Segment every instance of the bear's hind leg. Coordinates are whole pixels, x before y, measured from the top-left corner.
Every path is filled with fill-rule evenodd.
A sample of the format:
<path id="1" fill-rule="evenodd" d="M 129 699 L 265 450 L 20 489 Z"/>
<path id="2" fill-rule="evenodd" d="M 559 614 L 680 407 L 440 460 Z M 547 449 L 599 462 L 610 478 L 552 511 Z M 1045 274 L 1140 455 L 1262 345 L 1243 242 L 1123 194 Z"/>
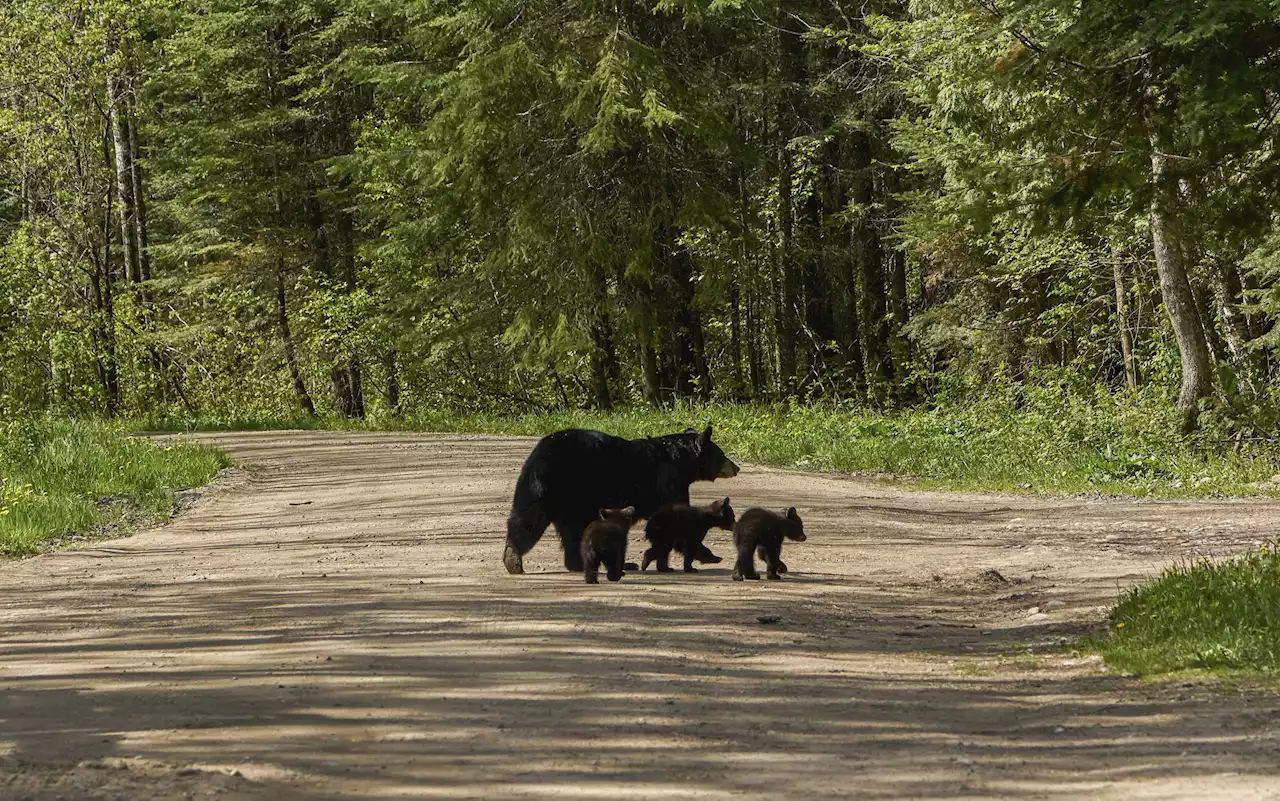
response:
<path id="1" fill-rule="evenodd" d="M 564 564 L 567 571 L 572 572 L 581 572 L 584 568 L 585 558 L 581 550 L 582 535 L 586 525 L 573 524 L 556 521 L 554 524 L 561 541 L 564 552 Z"/>

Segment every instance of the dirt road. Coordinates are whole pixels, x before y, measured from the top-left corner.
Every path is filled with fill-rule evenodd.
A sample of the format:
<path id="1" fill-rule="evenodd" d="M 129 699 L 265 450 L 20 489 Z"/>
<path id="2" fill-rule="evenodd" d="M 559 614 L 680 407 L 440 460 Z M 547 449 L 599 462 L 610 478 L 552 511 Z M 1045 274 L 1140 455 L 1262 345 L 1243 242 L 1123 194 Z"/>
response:
<path id="1" fill-rule="evenodd" d="M 1239 551 L 1280 531 L 1280 503 L 1144 503 L 899 491 L 873 482 L 745 467 L 739 478 L 694 487 L 695 500 L 731 495 L 735 507 L 797 505 L 810 540 L 783 548 L 792 573 L 781 582 L 731 582 L 727 562 L 694 576 L 631 574 L 621 584 L 590 586 L 563 571 L 552 534 L 530 554 L 526 576 L 507 576 L 499 559 L 509 494 L 531 439 L 271 432 L 210 437 L 248 466 L 172 525 L 123 540 L 0 566 L 0 799 L 58 799 L 585 798 L 634 799 L 1280 799 L 1280 698 L 1180 684 L 1147 685 L 1045 647 L 1086 630 L 1119 589 L 1181 556 Z M 713 531 L 712 550 L 729 557 L 728 535 Z"/>

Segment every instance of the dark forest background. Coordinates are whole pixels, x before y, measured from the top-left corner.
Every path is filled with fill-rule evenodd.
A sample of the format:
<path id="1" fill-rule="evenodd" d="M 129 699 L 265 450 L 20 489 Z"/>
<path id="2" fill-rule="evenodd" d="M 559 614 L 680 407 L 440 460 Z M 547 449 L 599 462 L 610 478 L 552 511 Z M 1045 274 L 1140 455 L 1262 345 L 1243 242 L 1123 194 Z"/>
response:
<path id="1" fill-rule="evenodd" d="M 0 13 L 0 412 L 143 418 L 391 417 L 429 410 L 511 411 L 801 399 L 879 409 L 935 405 L 1033 385 L 1091 397 L 1127 395 L 1176 410 L 1173 424 L 1191 432 L 1206 414 L 1234 437 L 1265 438 L 1275 429 L 1280 263 L 1276 224 L 1280 98 L 1280 6 L 1258 1 L 846 0 L 309 0 L 11 0 Z"/>

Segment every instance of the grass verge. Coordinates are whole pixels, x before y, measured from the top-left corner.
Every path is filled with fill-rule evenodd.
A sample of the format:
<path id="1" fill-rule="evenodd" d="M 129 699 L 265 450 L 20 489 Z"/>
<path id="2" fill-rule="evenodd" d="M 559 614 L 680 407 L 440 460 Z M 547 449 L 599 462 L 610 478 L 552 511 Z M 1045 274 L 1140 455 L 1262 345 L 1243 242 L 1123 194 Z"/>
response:
<path id="1" fill-rule="evenodd" d="M 1122 672 L 1145 676 L 1187 673 L 1274 674 L 1280 667 L 1280 542 L 1250 554 L 1225 560 L 1203 560 L 1170 568 L 1158 577 L 1125 593 L 1109 615 L 1106 632 L 1087 640 L 1086 647 L 1101 654 L 1110 666 Z"/>
<path id="2" fill-rule="evenodd" d="M 121 430 L 98 423 L 34 417 L 0 424 L 0 556 L 27 555 L 73 536 L 102 530 L 104 526 L 146 522 L 167 516 L 175 507 L 174 490 L 204 486 L 230 461 L 227 456 L 215 450 L 190 443 L 157 443 L 124 435 Z"/>
<path id="3" fill-rule="evenodd" d="M 522 414 L 456 414 L 445 411 L 354 424 L 333 419 L 256 421 L 179 420 L 145 421 L 138 423 L 169 430 L 241 429 L 271 427 L 341 428 L 536 435 L 568 427 L 588 427 L 631 438 L 668 433 L 707 421 L 715 423 L 717 440 L 737 459 L 760 464 L 906 477 L 924 486 L 957 489 L 1175 497 L 1274 494 L 1280 486 L 1269 481 L 1280 469 L 1280 450 L 1269 444 L 1246 444 L 1237 450 L 1208 434 L 1192 439 L 1170 435 L 1176 424 L 1164 403 L 1135 401 L 1103 395 L 1086 400 L 1047 393 L 1025 399 L 1016 408 L 998 399 L 941 410 L 914 409 L 886 413 L 835 406 L 705 405 L 663 410 L 635 409 L 606 413 L 570 410 Z"/>

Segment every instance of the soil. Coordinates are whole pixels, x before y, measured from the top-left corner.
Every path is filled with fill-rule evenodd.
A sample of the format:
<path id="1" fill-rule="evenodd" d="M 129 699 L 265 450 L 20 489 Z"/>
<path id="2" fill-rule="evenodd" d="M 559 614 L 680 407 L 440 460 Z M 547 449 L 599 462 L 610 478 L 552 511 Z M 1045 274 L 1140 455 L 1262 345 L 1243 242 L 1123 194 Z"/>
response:
<path id="1" fill-rule="evenodd" d="M 1118 591 L 1180 558 L 1235 553 L 1271 539 L 1280 526 L 1280 504 L 1272 501 L 1150 502 L 906 491 L 871 480 L 746 467 L 736 479 L 693 487 L 696 503 L 729 495 L 735 508 L 798 506 L 809 540 L 783 546 L 790 572 L 779 582 L 732 582 L 729 533 L 712 531 L 707 543 L 726 560 L 695 575 L 631 573 L 620 583 L 591 586 L 561 570 L 557 542 L 550 532 L 526 560 L 527 575 L 509 576 L 501 564 L 504 523 L 515 478 L 533 440 L 520 438 L 279 432 L 206 436 L 245 464 L 170 525 L 123 539 L 0 565 L 0 799 L 322 799 L 326 798 L 897 799 L 1280 799 L 1280 697 L 1256 688 L 1233 692 L 1212 681 L 1145 682 L 1108 674 L 1100 662 L 1060 646 L 1095 628 Z M 643 551 L 635 530 L 629 555 Z"/>

